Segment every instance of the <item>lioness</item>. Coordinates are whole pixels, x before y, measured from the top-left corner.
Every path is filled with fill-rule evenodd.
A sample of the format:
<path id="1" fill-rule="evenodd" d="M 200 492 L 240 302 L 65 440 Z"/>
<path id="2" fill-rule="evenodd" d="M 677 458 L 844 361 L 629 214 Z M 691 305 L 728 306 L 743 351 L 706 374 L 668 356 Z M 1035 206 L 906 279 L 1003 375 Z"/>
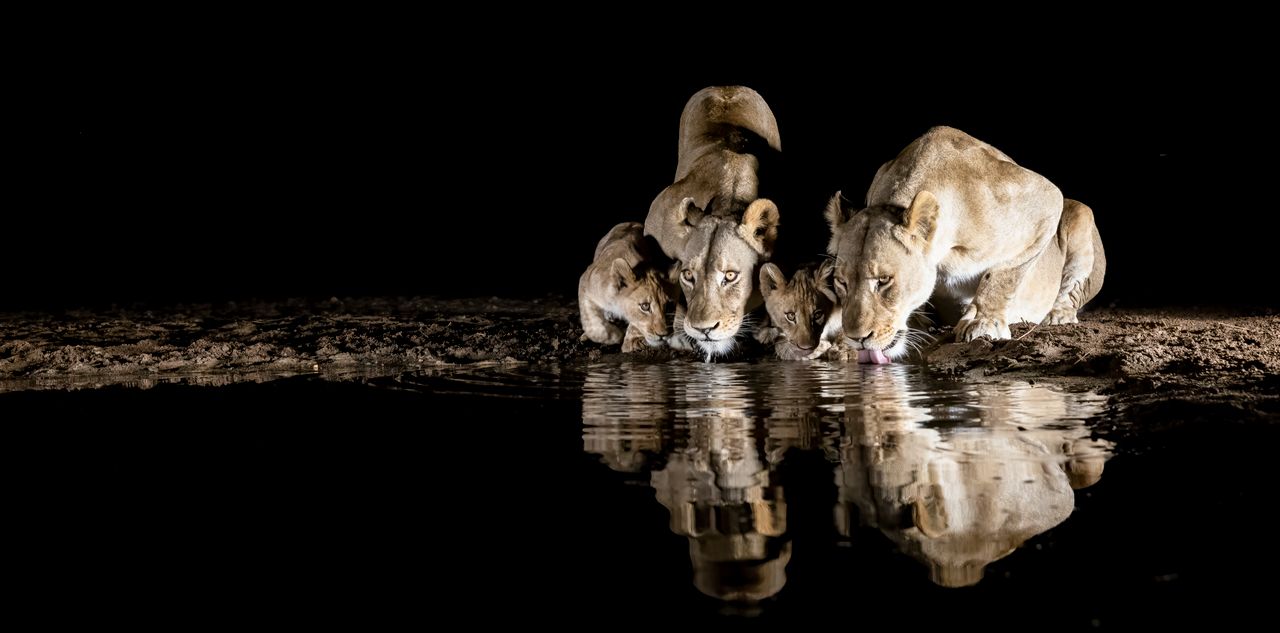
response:
<path id="1" fill-rule="evenodd" d="M 759 282 L 769 320 L 769 326 L 761 329 L 757 337 L 764 344 L 772 343 L 778 358 L 785 360 L 800 360 L 814 358 L 831 348 L 831 342 L 824 339 L 824 332 L 827 324 L 837 310 L 836 297 L 829 285 L 834 266 L 827 260 L 820 264 L 799 268 L 788 281 L 777 265 L 768 262 L 760 267 Z"/>
<path id="2" fill-rule="evenodd" d="M 639 222 L 623 222 L 614 227 L 598 242 L 592 263 L 580 277 L 578 295 L 581 321 L 584 332 L 581 339 L 604 344 L 622 343 L 622 352 L 640 350 L 644 345 L 661 346 L 669 333 L 664 309 L 668 300 L 666 272 L 655 259 L 661 257 L 649 245 Z M 623 319 L 628 323 L 625 334 L 611 320 Z"/>
<path id="3" fill-rule="evenodd" d="M 769 259 L 777 236 L 778 209 L 771 201 L 757 198 L 760 155 L 781 150 L 775 117 L 761 96 L 749 87 L 708 87 L 691 96 L 681 115 L 678 164 L 674 182 L 654 199 L 645 223 L 645 234 L 655 238 L 667 256 L 679 261 L 680 285 L 687 304 L 681 321 L 683 332 L 705 352 L 708 359 L 731 351 L 746 313 L 760 304 L 760 294 L 752 289 L 758 264 Z"/>
<path id="4" fill-rule="evenodd" d="M 867 195 L 864 211 L 846 211 L 837 192 L 825 212 L 833 234 L 827 251 L 838 258 L 834 284 L 842 305 L 843 332 L 850 346 L 878 357 L 899 358 L 907 352 L 908 316 L 930 299 L 955 305 L 957 341 L 979 338 L 1009 339 L 1009 322 L 1071 322 L 1075 313 L 1100 287 L 1101 248 L 1089 212 L 1073 212 L 1068 222 L 1061 223 L 1064 201 L 1060 190 L 1045 178 L 1020 166 L 1000 151 L 960 131 L 935 126 L 878 170 Z M 1053 280 L 1053 262 L 1042 262 L 1048 249 L 1065 230 L 1065 238 L 1059 237 L 1064 263 Z"/>

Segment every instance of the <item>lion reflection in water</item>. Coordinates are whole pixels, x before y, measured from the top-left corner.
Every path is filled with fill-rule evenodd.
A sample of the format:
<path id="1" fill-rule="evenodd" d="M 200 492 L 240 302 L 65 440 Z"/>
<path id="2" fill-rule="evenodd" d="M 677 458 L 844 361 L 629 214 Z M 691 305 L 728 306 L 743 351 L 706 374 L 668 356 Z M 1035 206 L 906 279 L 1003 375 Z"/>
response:
<path id="1" fill-rule="evenodd" d="M 1063 522 L 1074 509 L 1074 491 L 1099 481 L 1111 444 L 1092 438 L 1082 419 L 1090 414 L 1091 406 L 1044 387 L 972 386 L 976 393 L 971 411 L 956 405 L 925 407 L 909 402 L 901 371 L 868 371 L 859 401 L 847 404 L 836 478 L 839 493 L 836 514 L 837 531 L 846 536 L 851 535 L 854 508 L 862 524 L 880 530 L 903 551 L 927 565 L 932 582 L 949 587 L 970 586 L 980 581 L 987 565 L 1011 553 L 1026 540 Z M 971 421 L 958 425 L 950 424 L 953 415 Z"/>
<path id="2" fill-rule="evenodd" d="M 786 505 L 775 464 L 763 455 L 757 443 L 756 421 L 748 415 L 751 399 L 737 372 L 714 365 L 688 366 L 650 365 L 602 370 L 588 375 L 584 401 L 584 449 L 597 454 L 615 471 L 639 473 L 648 470 L 656 498 L 670 513 L 670 530 L 688 538 L 694 585 L 703 593 L 730 602 L 755 602 L 775 595 L 786 582 L 785 569 L 792 552 L 786 532 Z M 672 399 L 682 404 L 672 408 Z"/>
<path id="3" fill-rule="evenodd" d="M 1074 509 L 1074 490 L 1097 482 L 1110 445 L 1091 439 L 1082 420 L 1096 411 L 1096 404 L 1044 388 L 1012 385 L 971 385 L 969 391 L 934 399 L 908 390 L 906 367 L 865 368 L 850 365 L 781 363 L 773 367 L 687 364 L 596 366 L 589 371 L 584 389 L 584 447 L 615 471 L 646 474 L 657 499 L 670 513 L 670 530 L 688 538 L 695 586 L 704 593 L 727 601 L 756 601 L 776 595 L 784 585 L 791 552 L 786 503 L 778 468 L 788 451 L 821 449 L 839 465 L 834 469 L 838 493 L 835 515 L 836 531 L 851 537 L 857 523 L 879 530 L 903 551 L 926 565 L 935 584 L 952 587 L 976 584 L 988 564 L 1012 552 L 1024 541 L 1061 523 Z"/>

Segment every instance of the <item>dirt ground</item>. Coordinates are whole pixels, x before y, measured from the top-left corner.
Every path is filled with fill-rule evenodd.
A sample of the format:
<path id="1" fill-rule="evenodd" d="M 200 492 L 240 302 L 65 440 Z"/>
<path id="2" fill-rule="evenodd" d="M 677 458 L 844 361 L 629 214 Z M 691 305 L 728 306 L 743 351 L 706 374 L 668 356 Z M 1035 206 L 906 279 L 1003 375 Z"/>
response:
<path id="1" fill-rule="evenodd" d="M 595 359 L 619 353 L 617 347 L 581 342 L 576 305 L 569 299 L 550 297 L 536 300 L 476 299 L 366 299 L 179 306 L 157 311 L 123 309 L 94 312 L 0 314 L 0 391 L 48 388 L 80 388 L 122 383 L 145 387 L 165 379 L 215 385 L 308 373 L 340 378 L 355 375 L 391 375 L 407 370 L 479 363 L 564 362 Z M 1071 389 L 1095 389 L 1110 395 L 1114 403 L 1155 415 L 1165 409 L 1178 411 L 1180 417 L 1275 418 L 1280 412 L 1280 316 L 1269 311 L 1141 310 L 1099 310 L 1084 313 L 1079 326 L 1013 326 L 1013 341 L 953 343 L 947 327 L 933 332 L 937 339 L 920 362 L 939 375 L 984 381 L 1013 379 L 1055 383 Z M 660 360 L 679 355 L 666 349 L 640 354 L 643 359 Z M 748 357 L 768 354 L 764 348 L 747 346 L 741 354 Z"/>

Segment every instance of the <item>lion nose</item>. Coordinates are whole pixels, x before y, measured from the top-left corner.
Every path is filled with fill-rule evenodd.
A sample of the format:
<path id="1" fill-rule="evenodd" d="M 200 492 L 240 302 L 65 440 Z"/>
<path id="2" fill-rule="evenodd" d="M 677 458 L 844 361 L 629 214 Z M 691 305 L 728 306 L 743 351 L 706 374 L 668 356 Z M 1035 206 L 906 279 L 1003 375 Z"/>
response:
<path id="1" fill-rule="evenodd" d="M 720 326 L 720 322 L 717 322 L 713 325 L 708 327 L 702 328 L 694 328 L 696 329 L 704 334 L 704 336 L 709 336 L 710 332 L 716 329 Z"/>
<path id="2" fill-rule="evenodd" d="M 856 339 L 859 343 L 865 347 L 866 343 L 872 336 L 874 332 L 868 332 L 867 334 L 861 337 L 849 337 Z"/>

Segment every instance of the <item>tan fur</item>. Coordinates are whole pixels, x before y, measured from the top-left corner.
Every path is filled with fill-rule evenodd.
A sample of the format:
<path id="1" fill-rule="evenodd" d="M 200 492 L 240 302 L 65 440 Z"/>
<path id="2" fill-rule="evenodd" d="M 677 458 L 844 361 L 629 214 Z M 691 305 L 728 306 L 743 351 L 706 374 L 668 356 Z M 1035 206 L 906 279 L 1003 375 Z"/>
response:
<path id="1" fill-rule="evenodd" d="M 670 453 L 664 469 L 652 473 L 651 482 L 657 501 L 669 510 L 671 531 L 688 537 L 694 584 L 704 594 L 728 601 L 758 601 L 776 594 L 786 582 L 785 568 L 790 558 L 790 543 L 786 536 L 786 503 L 779 484 L 772 480 L 768 463 L 762 461 L 752 439 L 753 418 L 708 416 L 688 419 L 688 448 Z"/>
<path id="2" fill-rule="evenodd" d="M 937 126 L 910 144 L 899 156 L 880 168 L 869 190 L 864 211 L 846 212 L 837 193 L 827 208 L 827 218 L 833 233 L 827 252 L 837 256 L 836 289 L 842 303 L 843 333 L 855 348 L 879 349 L 892 358 L 906 354 L 907 319 L 928 300 L 955 305 L 957 340 L 965 341 L 984 336 L 996 339 L 1009 338 L 1009 322 L 1070 322 L 1076 311 L 1100 288 L 1102 260 L 1092 256 L 1102 251 L 1090 213 L 1072 211 L 1068 222 L 1060 224 L 1064 203 L 1061 193 L 1049 180 L 1016 164 L 1004 153 L 958 130 Z M 1064 264 L 1041 261 L 1057 241 Z M 1046 303 L 1037 294 L 1051 285 L 1054 299 Z"/>
<path id="3" fill-rule="evenodd" d="M 1010 309 L 1011 322 L 1027 321 L 1052 325 L 1078 323 L 1077 312 L 1099 292 L 1105 276 L 1106 264 L 1105 254 L 1092 211 L 1088 206 L 1074 200 L 1066 199 L 1055 239 L 1048 246 L 1020 288 Z"/>
<path id="4" fill-rule="evenodd" d="M 748 379 L 741 364 L 653 364 L 624 363 L 620 365 L 596 364 L 587 369 L 582 394 L 585 451 L 598 454 L 610 468 L 627 472 L 648 472 L 655 499 L 670 512 L 669 528 L 686 539 L 696 589 L 724 601 L 760 601 L 776 594 L 784 587 L 791 548 L 787 534 L 787 505 L 773 468 L 775 461 L 760 450 L 765 446 L 775 447 L 779 461 L 793 440 L 788 428 L 781 438 L 770 437 L 758 443 L 758 421 L 753 394 L 736 388 Z M 689 411 L 690 416 L 675 418 L 676 409 Z M 673 406 L 672 399 L 684 400 Z"/>
<path id="5" fill-rule="evenodd" d="M 1105 252 L 1090 208 L 1076 200 L 1066 199 L 1056 235 L 1021 284 L 1009 306 L 1010 323 L 1029 322 L 1051 325 L 1078 323 L 1077 313 L 1086 303 L 1094 298 L 1102 286 L 1106 269 Z M 964 305 L 939 293 L 931 300 L 945 322 L 954 322 L 961 318 L 965 309 Z M 1035 320 L 1038 315 L 1046 315 L 1039 321 Z"/>
<path id="6" fill-rule="evenodd" d="M 578 292 L 580 315 L 584 332 L 581 338 L 604 344 L 622 343 L 622 352 L 636 351 L 646 345 L 661 346 L 669 332 L 665 314 L 669 293 L 665 270 L 661 268 L 659 258 L 648 245 L 640 222 L 624 222 L 615 226 L 596 246 L 594 261 L 580 277 Z M 626 333 L 612 321 L 618 319 L 627 322 Z"/>
<path id="7" fill-rule="evenodd" d="M 666 255 L 680 262 L 680 283 L 688 308 L 682 320 L 684 333 L 710 356 L 731 350 L 746 313 L 761 302 L 753 287 L 758 264 L 769 259 L 777 236 L 778 210 L 772 202 L 758 198 L 758 151 L 780 151 L 776 120 L 761 96 L 749 87 L 707 87 L 692 96 L 681 114 L 679 159 L 674 183 L 664 189 L 653 201 L 645 223 L 645 234 L 655 238 Z"/>
<path id="8" fill-rule="evenodd" d="M 901 375 L 888 370 L 867 373 L 862 393 L 844 405 L 847 417 L 837 476 L 839 500 L 836 510 L 838 531 L 849 536 L 854 505 L 861 523 L 879 529 L 908 554 L 927 565 L 933 582 L 951 588 L 979 583 L 986 565 L 1011 553 L 1026 540 L 1064 521 L 1074 509 L 1074 490 L 1099 481 L 1111 444 L 1090 438 L 1089 427 L 1078 421 L 1095 408 L 1044 387 L 1007 388 L 999 385 L 977 385 L 978 402 L 984 412 L 982 424 L 955 431 L 923 424 L 933 418 L 928 408 L 912 405 Z"/>
<path id="9" fill-rule="evenodd" d="M 773 344 L 778 357 L 785 360 L 810 359 L 826 349 L 819 349 L 823 342 L 824 327 L 836 311 L 836 297 L 830 287 L 830 278 L 834 268 L 828 261 L 821 264 L 800 268 L 788 281 L 776 264 L 766 263 L 761 266 L 759 277 L 760 288 L 769 318 L 769 325 L 761 329 L 757 336 L 761 342 Z"/>
<path id="10" fill-rule="evenodd" d="M 583 450 L 599 455 L 603 463 L 615 471 L 633 473 L 645 471 L 655 455 L 666 455 L 672 434 L 663 428 L 668 415 L 673 383 L 670 364 L 630 363 L 603 363 L 590 366 L 584 380 L 582 395 Z"/>

